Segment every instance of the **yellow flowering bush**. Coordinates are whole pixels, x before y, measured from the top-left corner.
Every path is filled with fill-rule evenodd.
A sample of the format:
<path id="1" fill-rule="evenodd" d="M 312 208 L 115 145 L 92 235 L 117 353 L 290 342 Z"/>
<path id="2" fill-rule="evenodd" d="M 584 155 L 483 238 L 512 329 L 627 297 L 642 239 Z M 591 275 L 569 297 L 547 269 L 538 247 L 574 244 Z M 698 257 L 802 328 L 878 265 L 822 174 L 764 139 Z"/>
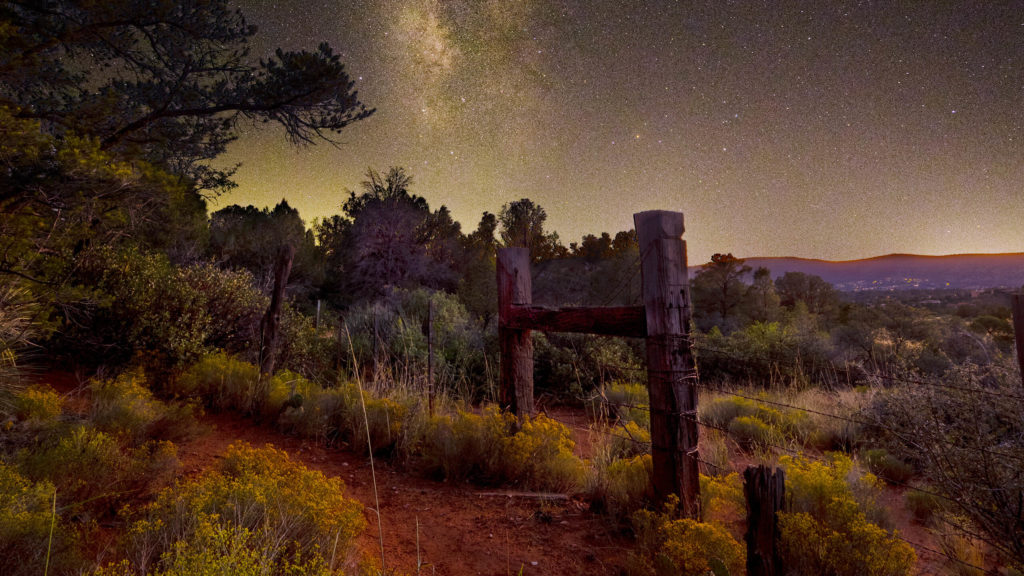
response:
<path id="1" fill-rule="evenodd" d="M 189 398 L 200 398 L 207 407 L 216 410 L 228 410 L 232 409 L 248 411 L 257 406 L 256 389 L 260 374 L 256 366 L 224 353 L 221 352 L 203 357 L 172 382 L 170 391 L 179 396 Z"/>
<path id="2" fill-rule="evenodd" d="M 608 430 L 611 437 L 611 449 L 613 457 L 630 457 L 648 453 L 650 448 L 651 436 L 649 430 L 632 421 L 628 421 L 620 426 Z"/>
<path id="3" fill-rule="evenodd" d="M 122 494 L 143 491 L 170 478 L 177 466 L 176 448 L 169 442 L 148 442 L 130 451 L 124 451 L 113 436 L 86 426 L 77 426 L 51 444 L 38 449 L 19 453 L 20 467 L 28 477 L 36 481 L 48 480 L 56 486 L 62 505 L 75 505 L 78 511 L 91 511 L 101 515 L 107 513 Z"/>
<path id="4" fill-rule="evenodd" d="M 0 573 L 11 576 L 34 575 L 43 573 L 51 526 L 55 520 L 51 514 L 55 487 L 48 481 L 32 482 L 17 472 L 14 467 L 0 463 Z M 62 523 L 57 519 L 53 535 L 53 543 L 51 551 L 51 569 L 56 573 L 74 565 L 74 552 L 72 539 Z"/>
<path id="5" fill-rule="evenodd" d="M 652 460 L 649 453 L 628 458 L 611 460 L 604 472 L 607 484 L 605 488 L 604 503 L 606 509 L 612 516 L 623 516 L 630 512 L 639 508 L 650 499 L 652 492 L 651 484 Z"/>
<path id="6" fill-rule="evenodd" d="M 271 573 L 289 573 L 284 566 L 313 563 L 322 553 L 333 559 L 344 559 L 356 537 L 365 526 L 361 504 L 343 496 L 344 484 L 338 478 L 328 478 L 291 460 L 285 452 L 270 447 L 256 448 L 232 444 L 217 470 L 196 479 L 183 482 L 158 494 L 154 502 L 144 508 L 130 529 L 132 562 L 138 571 L 147 572 L 154 568 L 176 574 L 206 573 L 202 572 L 171 572 L 175 562 L 203 561 L 203 541 L 232 550 L 240 541 L 278 568 Z M 188 542 L 183 549 L 176 542 Z"/>
<path id="7" fill-rule="evenodd" d="M 40 424 L 54 421 L 61 415 L 63 400 L 60 395 L 50 388 L 33 386 L 20 391 L 14 395 L 13 406 L 14 416 L 19 420 Z"/>
<path id="8" fill-rule="evenodd" d="M 746 502 L 743 490 L 743 482 L 739 474 L 734 472 L 724 476 L 699 476 L 701 505 L 701 512 L 703 520 L 728 528 L 734 536 L 740 537 L 745 524 L 746 512 Z"/>
<path id="9" fill-rule="evenodd" d="M 138 440 L 146 435 L 147 428 L 161 416 L 163 411 L 162 403 L 155 399 L 145 385 L 145 378 L 141 369 L 135 369 L 124 373 L 112 380 L 101 380 L 93 383 L 90 387 L 92 397 L 91 410 L 91 419 L 98 428 L 104 431 Z"/>
<path id="10" fill-rule="evenodd" d="M 799 574 L 834 576 L 860 575 L 879 576 L 911 574 L 917 556 L 908 544 L 870 521 L 867 513 L 877 506 L 875 499 L 882 483 L 871 474 L 857 474 L 849 457 L 841 454 L 831 454 L 829 463 L 785 456 L 780 459 L 780 464 L 786 471 L 786 487 L 792 503 L 792 512 L 779 512 L 780 551 L 787 566 L 799 570 Z"/>
<path id="11" fill-rule="evenodd" d="M 664 512 L 657 513 L 641 509 L 633 515 L 633 524 L 638 537 L 639 553 L 631 555 L 632 573 L 645 575 L 708 574 L 713 570 L 720 574 L 723 567 L 730 574 L 742 574 L 745 566 L 745 549 L 725 528 L 714 523 L 707 523 L 688 518 L 677 519 L 678 499 L 671 496 Z"/>
<path id="12" fill-rule="evenodd" d="M 573 452 L 575 444 L 567 427 L 539 413 L 536 417 L 525 419 L 520 429 L 507 441 L 501 462 L 506 469 L 505 476 L 528 487 L 566 491 L 578 490 L 583 484 L 585 473 L 583 462 Z"/>

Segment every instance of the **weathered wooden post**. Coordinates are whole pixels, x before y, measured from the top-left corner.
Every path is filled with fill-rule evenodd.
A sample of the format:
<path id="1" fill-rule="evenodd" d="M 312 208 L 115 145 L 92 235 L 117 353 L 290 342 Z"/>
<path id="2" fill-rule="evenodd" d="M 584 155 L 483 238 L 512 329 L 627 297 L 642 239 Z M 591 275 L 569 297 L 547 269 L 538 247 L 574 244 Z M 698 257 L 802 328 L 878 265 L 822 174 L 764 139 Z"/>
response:
<path id="1" fill-rule="evenodd" d="M 697 451 L 698 434 L 696 414 L 696 369 L 689 342 L 691 313 L 688 284 L 685 243 L 681 239 L 684 230 L 683 213 L 667 211 L 646 211 L 634 215 L 641 257 L 641 274 L 646 324 L 646 349 L 651 418 L 653 485 L 656 497 L 662 501 L 672 493 L 680 496 L 684 514 L 690 517 L 699 517 L 699 475 Z"/>
<path id="2" fill-rule="evenodd" d="M 428 303 L 427 330 L 428 368 L 428 380 L 427 384 L 428 392 L 428 412 L 432 417 L 434 410 L 434 371 L 433 348 L 433 334 L 434 304 L 432 298 Z"/>
<path id="3" fill-rule="evenodd" d="M 747 576 L 780 576 L 785 573 L 778 549 L 778 527 L 777 514 L 782 508 L 784 500 L 784 471 L 776 468 L 774 474 L 764 465 L 748 468 L 744 471 L 744 492 L 746 497 L 748 526 L 745 536 L 747 547 Z"/>
<path id="4" fill-rule="evenodd" d="M 1024 385 L 1024 294 L 1016 294 L 1012 296 L 1012 311 L 1018 364 L 1021 373 L 1022 385 Z"/>
<path id="5" fill-rule="evenodd" d="M 532 303 L 532 289 L 529 252 L 527 248 L 504 248 L 498 250 L 496 267 L 498 295 L 499 340 L 501 349 L 500 364 L 499 402 L 502 409 L 511 411 L 518 417 L 534 413 L 533 382 L 533 348 L 530 329 L 511 328 L 512 305 L 528 305 Z"/>
<path id="6" fill-rule="evenodd" d="M 275 265 L 275 282 L 270 305 L 261 322 L 261 334 L 259 356 L 259 363 L 262 374 L 272 374 L 275 367 L 277 338 L 280 322 L 280 314 L 283 306 L 285 289 L 295 254 L 295 248 L 287 243 L 279 251 Z"/>

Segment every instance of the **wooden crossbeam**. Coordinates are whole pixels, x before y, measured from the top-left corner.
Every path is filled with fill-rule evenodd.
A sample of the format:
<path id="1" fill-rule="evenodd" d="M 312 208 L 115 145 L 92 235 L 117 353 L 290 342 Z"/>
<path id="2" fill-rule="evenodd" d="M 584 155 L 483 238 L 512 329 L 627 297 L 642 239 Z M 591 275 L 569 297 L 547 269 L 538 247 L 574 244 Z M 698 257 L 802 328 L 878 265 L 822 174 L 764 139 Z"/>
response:
<path id="1" fill-rule="evenodd" d="M 536 330 L 546 332 L 568 332 L 627 337 L 643 338 L 647 336 L 646 314 L 643 306 L 602 307 L 576 307 L 554 308 L 524 305 L 513 305 L 505 319 L 505 327 L 522 330 Z"/>

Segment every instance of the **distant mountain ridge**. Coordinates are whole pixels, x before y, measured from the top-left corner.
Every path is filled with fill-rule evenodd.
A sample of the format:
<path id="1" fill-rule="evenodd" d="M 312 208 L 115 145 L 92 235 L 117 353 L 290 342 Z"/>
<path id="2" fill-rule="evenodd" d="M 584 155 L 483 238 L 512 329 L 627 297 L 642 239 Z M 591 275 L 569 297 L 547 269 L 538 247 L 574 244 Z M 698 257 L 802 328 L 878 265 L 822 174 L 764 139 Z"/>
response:
<path id="1" fill-rule="evenodd" d="M 789 272 L 800 272 L 819 276 L 842 291 L 952 288 L 959 289 L 1009 288 L 1020 289 L 1024 284 L 1024 252 L 995 254 L 963 254 L 936 256 L 893 254 L 858 260 L 834 261 L 788 257 L 754 257 L 745 259 L 745 263 L 755 269 L 763 267 L 770 269 L 772 279 Z M 696 266 L 691 269 L 691 274 L 700 269 Z"/>

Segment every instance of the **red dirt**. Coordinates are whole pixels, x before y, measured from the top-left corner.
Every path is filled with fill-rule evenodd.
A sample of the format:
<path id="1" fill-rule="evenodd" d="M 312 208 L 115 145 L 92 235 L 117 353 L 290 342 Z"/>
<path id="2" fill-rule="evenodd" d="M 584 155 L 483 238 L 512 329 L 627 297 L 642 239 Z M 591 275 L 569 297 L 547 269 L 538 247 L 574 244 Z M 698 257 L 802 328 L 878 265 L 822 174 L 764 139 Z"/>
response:
<path id="1" fill-rule="evenodd" d="M 585 504 L 574 500 L 540 500 L 479 489 L 470 485 L 435 482 L 398 470 L 391 463 L 377 459 L 375 465 L 384 537 L 385 562 L 389 573 L 415 574 L 417 565 L 416 532 L 417 518 L 419 523 L 419 543 L 423 574 L 504 576 L 510 574 L 581 574 L 620 574 L 632 541 L 616 532 L 607 518 L 587 512 Z M 233 442 L 243 441 L 255 446 L 270 444 L 289 453 L 294 460 L 345 482 L 347 494 L 363 503 L 368 526 L 358 545 L 365 556 L 379 562 L 380 552 L 369 460 L 345 450 L 326 448 L 309 440 L 286 436 L 268 428 L 257 427 L 249 420 L 230 414 L 213 414 L 204 418 L 211 432 L 178 447 L 185 474 L 195 475 L 211 467 Z"/>

